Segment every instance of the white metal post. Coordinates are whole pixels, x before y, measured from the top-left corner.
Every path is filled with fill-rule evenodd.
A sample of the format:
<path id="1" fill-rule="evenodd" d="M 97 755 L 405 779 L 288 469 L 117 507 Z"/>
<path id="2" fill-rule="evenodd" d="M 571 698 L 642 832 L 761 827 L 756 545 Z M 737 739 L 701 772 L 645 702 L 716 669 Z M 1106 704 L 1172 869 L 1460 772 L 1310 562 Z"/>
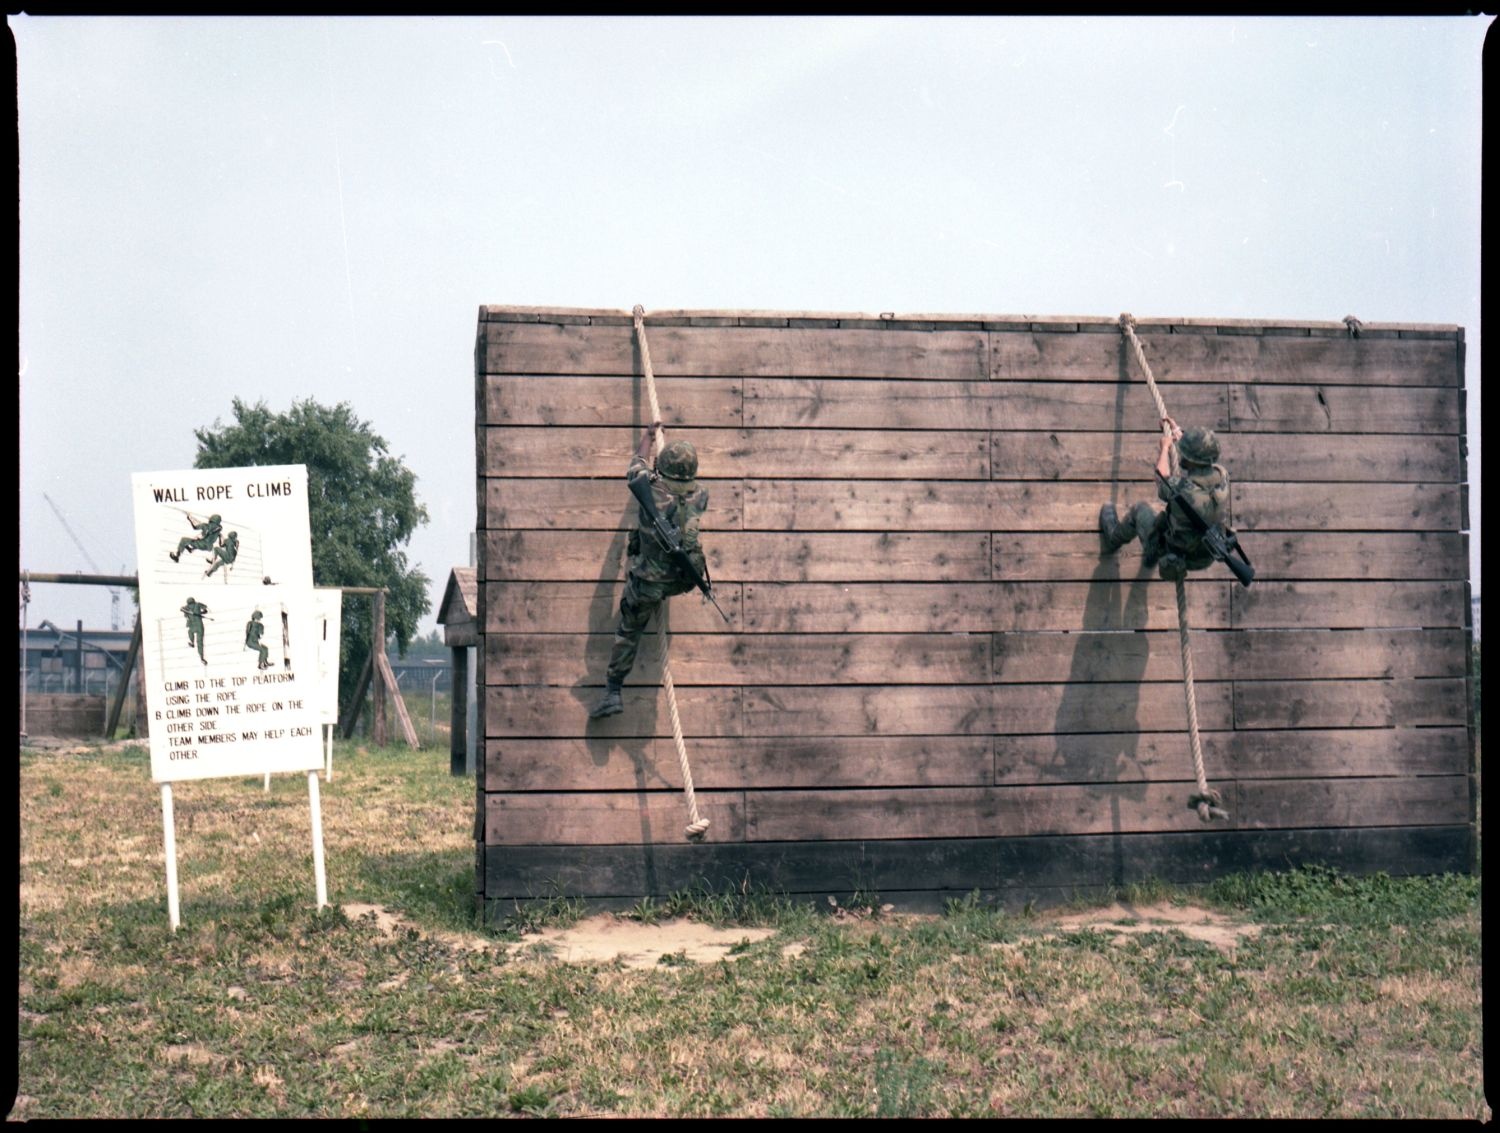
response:
<path id="1" fill-rule="evenodd" d="M 169 920 L 171 929 L 175 932 L 180 922 L 173 805 L 171 785 L 164 782 L 161 786 Z"/>
<path id="2" fill-rule="evenodd" d="M 308 771 L 308 781 L 317 904 L 320 909 L 327 905 L 327 892 L 320 807 L 320 796 L 316 769 Z"/>

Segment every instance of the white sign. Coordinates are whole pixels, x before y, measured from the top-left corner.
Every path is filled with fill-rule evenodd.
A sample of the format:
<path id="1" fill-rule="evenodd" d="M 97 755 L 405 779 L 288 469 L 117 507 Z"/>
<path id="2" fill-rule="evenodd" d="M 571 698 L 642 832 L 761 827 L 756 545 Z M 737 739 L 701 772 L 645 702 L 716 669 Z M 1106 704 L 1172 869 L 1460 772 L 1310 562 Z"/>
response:
<path id="1" fill-rule="evenodd" d="M 322 630 L 312 582 L 306 467 L 289 465 L 138 473 L 132 477 L 136 530 L 144 676 L 147 683 L 152 779 L 158 782 L 321 768 L 319 643 Z"/>
<path id="2" fill-rule="evenodd" d="M 341 633 L 342 589 L 317 588 L 313 591 L 319 623 L 319 636 L 317 642 L 317 660 L 319 672 L 319 698 L 320 722 L 326 725 L 336 725 L 338 721 L 338 703 Z"/>

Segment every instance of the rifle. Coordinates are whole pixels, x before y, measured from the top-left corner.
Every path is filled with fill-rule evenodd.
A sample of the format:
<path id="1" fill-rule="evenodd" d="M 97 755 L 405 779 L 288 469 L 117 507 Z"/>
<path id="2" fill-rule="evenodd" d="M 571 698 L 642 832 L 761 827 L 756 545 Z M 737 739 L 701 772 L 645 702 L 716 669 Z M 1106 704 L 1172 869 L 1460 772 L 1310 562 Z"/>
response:
<path id="1" fill-rule="evenodd" d="M 656 535 L 667 549 L 672 559 L 682 571 L 690 577 L 696 586 L 728 623 L 729 617 L 716 602 L 706 564 L 702 576 L 696 569 L 689 554 L 681 546 L 680 531 L 659 514 L 651 488 L 651 476 L 641 475 L 628 479 L 629 489 L 639 502 L 643 512 L 653 525 Z"/>
<path id="2" fill-rule="evenodd" d="M 1177 503 L 1190 521 L 1214 559 L 1227 565 L 1241 584 L 1248 589 L 1256 573 L 1248 557 L 1239 543 L 1236 534 L 1218 524 L 1210 525 L 1182 493 L 1174 488 L 1157 471 L 1154 476 L 1171 494 L 1171 502 Z"/>

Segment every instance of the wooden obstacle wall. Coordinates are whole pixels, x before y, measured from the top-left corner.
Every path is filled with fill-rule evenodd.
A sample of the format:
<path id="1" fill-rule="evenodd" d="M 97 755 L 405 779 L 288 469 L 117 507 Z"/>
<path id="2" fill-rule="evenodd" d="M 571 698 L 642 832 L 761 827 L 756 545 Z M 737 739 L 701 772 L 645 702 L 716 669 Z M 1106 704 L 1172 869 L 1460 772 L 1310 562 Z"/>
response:
<path id="1" fill-rule="evenodd" d="M 1096 529 L 1099 504 L 1156 500 L 1151 475 L 1159 429 L 1148 388 L 1116 319 L 699 312 L 647 313 L 648 346 L 669 438 L 693 441 L 710 499 L 702 538 L 729 626 L 694 594 L 671 602 L 671 665 L 706 838 L 693 844 L 652 631 L 625 691 L 625 714 L 597 722 L 585 715 L 601 691 L 636 507 L 622 476 L 650 411 L 628 312 L 485 306 L 480 311 L 476 355 L 481 733 L 476 815 L 478 903 L 493 917 L 526 900 L 567 893 L 605 908 L 702 886 L 846 899 L 856 892 L 921 908 L 972 892 L 1009 904 L 1156 878 L 1182 884 L 1241 870 L 1320 862 L 1354 873 L 1471 870 L 1475 846 L 1462 328 L 1327 323 L 1138 319 L 1137 331 L 1170 414 L 1217 430 L 1234 484 L 1234 520 L 1259 575 L 1248 591 L 1222 565 L 1191 576 L 1187 588 L 1205 769 L 1231 817 L 1205 826 L 1187 803 L 1194 784 L 1172 584 L 1141 568 L 1139 544 L 1102 558 Z"/>

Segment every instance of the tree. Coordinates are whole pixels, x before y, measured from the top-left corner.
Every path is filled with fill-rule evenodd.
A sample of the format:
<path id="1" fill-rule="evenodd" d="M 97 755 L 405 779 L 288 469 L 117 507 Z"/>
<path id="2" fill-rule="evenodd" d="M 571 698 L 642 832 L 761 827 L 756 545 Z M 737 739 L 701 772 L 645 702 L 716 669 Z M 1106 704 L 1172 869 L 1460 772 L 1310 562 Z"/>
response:
<path id="1" fill-rule="evenodd" d="M 262 401 L 251 405 L 233 399 L 234 423 L 193 430 L 198 444 L 195 468 L 214 468 L 299 464 L 307 466 L 312 565 L 315 586 L 386 587 L 386 628 L 403 657 L 420 619 L 430 608 L 428 576 L 409 564 L 402 548 L 429 515 L 415 497 L 416 476 L 388 452 L 386 441 L 355 415 L 347 402 L 329 408 L 310 399 L 295 401 L 287 414 L 272 413 Z M 341 627 L 340 706 L 345 711 L 370 652 L 372 604 L 357 597 L 344 601 Z"/>

